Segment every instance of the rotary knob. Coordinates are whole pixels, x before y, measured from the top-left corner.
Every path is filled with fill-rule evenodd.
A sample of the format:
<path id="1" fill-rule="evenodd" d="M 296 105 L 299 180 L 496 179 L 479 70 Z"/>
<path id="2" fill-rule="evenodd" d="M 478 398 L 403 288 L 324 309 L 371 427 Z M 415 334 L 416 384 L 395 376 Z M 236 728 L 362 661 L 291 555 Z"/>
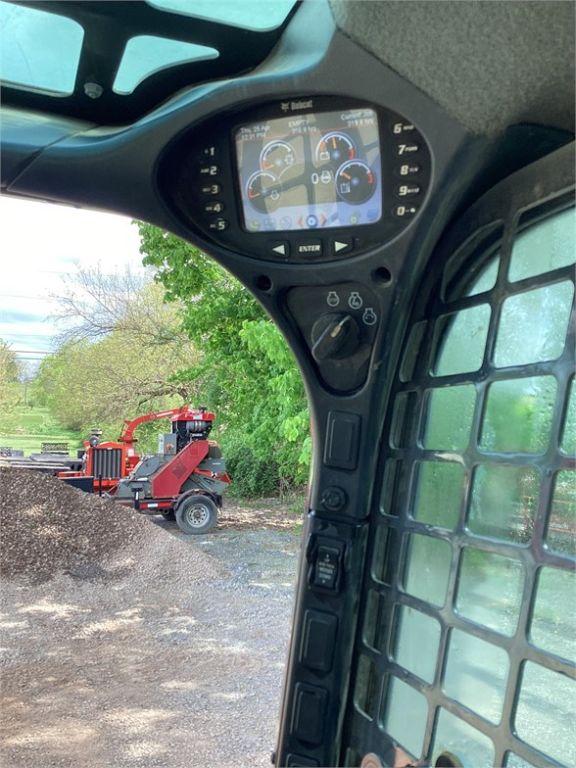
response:
<path id="1" fill-rule="evenodd" d="M 354 318 L 350 315 L 342 313 L 332 313 L 321 316 L 314 324 L 311 334 L 312 342 L 311 349 L 314 359 L 318 362 L 343 359 L 352 356 L 360 346 L 361 342 L 359 326 Z"/>

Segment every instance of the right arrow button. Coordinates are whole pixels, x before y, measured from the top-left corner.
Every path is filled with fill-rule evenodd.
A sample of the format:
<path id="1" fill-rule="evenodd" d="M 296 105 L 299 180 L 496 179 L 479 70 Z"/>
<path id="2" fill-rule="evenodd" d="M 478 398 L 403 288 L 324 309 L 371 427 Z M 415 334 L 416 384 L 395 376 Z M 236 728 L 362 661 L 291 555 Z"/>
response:
<path id="1" fill-rule="evenodd" d="M 353 246 L 353 242 L 352 238 L 342 237 L 333 240 L 333 253 L 339 255 L 344 254 L 351 250 Z"/>

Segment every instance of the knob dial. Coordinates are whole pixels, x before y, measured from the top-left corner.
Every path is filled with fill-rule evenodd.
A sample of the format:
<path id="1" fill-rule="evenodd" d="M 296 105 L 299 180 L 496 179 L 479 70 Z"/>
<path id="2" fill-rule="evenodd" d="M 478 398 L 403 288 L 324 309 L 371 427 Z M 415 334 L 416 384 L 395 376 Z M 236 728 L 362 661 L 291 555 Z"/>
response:
<path id="1" fill-rule="evenodd" d="M 357 350 L 361 344 L 360 329 L 355 319 L 350 315 L 342 313 L 331 313 L 322 316 L 315 323 L 311 331 L 312 343 L 311 351 L 314 358 L 317 362 L 342 359 L 352 356 Z"/>

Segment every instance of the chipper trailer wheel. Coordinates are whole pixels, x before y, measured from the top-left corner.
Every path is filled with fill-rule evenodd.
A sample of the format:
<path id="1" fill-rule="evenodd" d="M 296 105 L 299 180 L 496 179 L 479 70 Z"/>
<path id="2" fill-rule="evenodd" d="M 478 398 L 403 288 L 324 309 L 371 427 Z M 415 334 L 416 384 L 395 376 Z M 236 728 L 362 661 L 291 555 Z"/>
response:
<path id="1" fill-rule="evenodd" d="M 186 497 L 178 506 L 175 511 L 176 521 L 179 528 L 186 534 L 197 535 L 206 533 L 212 529 L 217 524 L 218 510 L 216 505 L 212 499 L 204 495 L 199 494 Z"/>
<path id="2" fill-rule="evenodd" d="M 162 515 L 166 521 L 175 521 L 175 514 L 174 510 L 170 509 L 166 510 L 162 510 Z"/>

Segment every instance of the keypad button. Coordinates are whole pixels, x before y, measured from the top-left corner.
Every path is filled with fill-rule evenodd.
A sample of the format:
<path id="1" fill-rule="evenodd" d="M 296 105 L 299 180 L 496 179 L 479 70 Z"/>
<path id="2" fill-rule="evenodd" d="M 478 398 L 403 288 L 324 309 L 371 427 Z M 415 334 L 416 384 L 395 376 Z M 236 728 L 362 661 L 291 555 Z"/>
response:
<path id="1" fill-rule="evenodd" d="M 220 169 L 216 164 L 210 164 L 212 165 L 207 165 L 199 167 L 199 172 L 201 176 L 214 176 L 218 175 Z"/>
<path id="2" fill-rule="evenodd" d="M 332 242 L 332 250 L 335 255 L 343 255 L 347 253 L 352 250 L 353 245 L 353 241 L 351 237 L 337 237 Z"/>
<path id="3" fill-rule="evenodd" d="M 397 206 L 393 210 L 393 215 L 397 217 L 397 218 L 406 219 L 412 218 L 418 211 L 418 207 L 413 205 L 407 204 L 402 204 Z"/>
<path id="4" fill-rule="evenodd" d="M 419 165 L 415 163 L 404 163 L 396 168 L 396 175 L 400 177 L 408 177 L 413 176 L 419 173 L 421 169 Z"/>
<path id="5" fill-rule="evenodd" d="M 229 223 L 226 219 L 222 218 L 216 218 L 209 223 L 209 229 L 215 231 L 223 231 L 227 229 L 229 225 Z"/>
<path id="6" fill-rule="evenodd" d="M 208 213 L 223 213 L 225 206 L 221 201 L 211 201 L 204 204 L 204 211 Z"/>
<path id="7" fill-rule="evenodd" d="M 401 185 L 396 188 L 395 193 L 398 197 L 412 197 L 417 195 L 421 192 L 419 185 L 415 184 L 411 184 L 407 183 Z"/>
<path id="8" fill-rule="evenodd" d="M 420 148 L 418 144 L 414 143 L 399 143 L 396 147 L 396 154 L 399 156 L 404 156 L 416 153 L 418 152 Z"/>
<path id="9" fill-rule="evenodd" d="M 220 194 L 221 190 L 221 186 L 215 183 L 213 184 L 208 184 L 201 186 L 200 190 L 203 195 L 207 195 L 214 196 Z"/>
<path id="10" fill-rule="evenodd" d="M 395 122 L 392 126 L 392 131 L 395 135 L 399 135 L 408 133 L 412 133 L 415 129 L 414 125 L 408 122 Z"/>
<path id="11" fill-rule="evenodd" d="M 270 245 L 270 252 L 276 256 L 288 257 L 290 253 L 290 244 L 286 241 L 273 241 Z"/>
<path id="12" fill-rule="evenodd" d="M 296 253 L 301 256 L 318 256 L 322 255 L 323 251 L 323 246 L 322 241 L 318 240 L 309 240 L 300 242 L 296 246 Z"/>

